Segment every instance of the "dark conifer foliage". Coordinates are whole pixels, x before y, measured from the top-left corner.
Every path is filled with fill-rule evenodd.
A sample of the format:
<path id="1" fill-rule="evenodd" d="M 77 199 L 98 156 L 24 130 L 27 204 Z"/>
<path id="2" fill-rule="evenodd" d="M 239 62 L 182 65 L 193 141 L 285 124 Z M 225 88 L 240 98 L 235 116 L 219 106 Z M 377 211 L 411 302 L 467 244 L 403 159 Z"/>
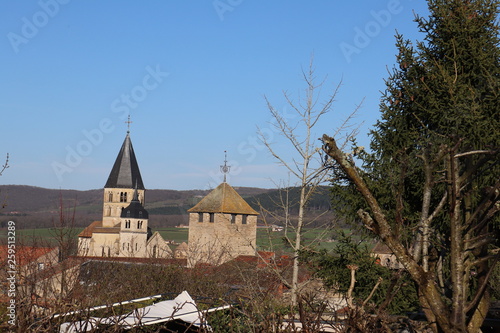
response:
<path id="1" fill-rule="evenodd" d="M 343 199 L 344 207 L 343 213 L 353 221 L 359 208 L 372 216 L 375 223 L 370 222 L 367 214 L 358 214 L 361 221 L 395 251 L 397 242 L 407 249 L 401 253 L 401 260 L 408 260 L 407 267 L 422 290 L 429 287 L 421 278 L 434 280 L 438 289 L 420 298 L 430 320 L 438 320 L 441 330 L 458 332 L 475 330 L 489 299 L 486 285 L 496 252 L 492 248 L 498 247 L 500 172 L 499 156 L 500 138 L 500 57 L 498 15 L 500 2 L 495 0 L 428 0 L 430 14 L 428 18 L 417 16 L 415 20 L 424 37 L 423 41 L 413 42 L 400 35 L 396 36 L 396 66 L 390 71 L 380 105 L 381 117 L 371 132 L 371 152 L 365 152 L 354 147 L 353 151 L 362 162 L 362 167 L 352 168 L 352 158 L 345 159 L 334 146 L 331 138 L 324 137 L 325 151 L 342 168 L 334 169 L 334 207 Z M 360 195 L 360 183 L 352 182 L 356 176 L 348 170 L 359 174 L 376 201 L 369 202 L 366 195 Z M 385 230 L 377 221 L 387 220 L 390 228 Z"/>

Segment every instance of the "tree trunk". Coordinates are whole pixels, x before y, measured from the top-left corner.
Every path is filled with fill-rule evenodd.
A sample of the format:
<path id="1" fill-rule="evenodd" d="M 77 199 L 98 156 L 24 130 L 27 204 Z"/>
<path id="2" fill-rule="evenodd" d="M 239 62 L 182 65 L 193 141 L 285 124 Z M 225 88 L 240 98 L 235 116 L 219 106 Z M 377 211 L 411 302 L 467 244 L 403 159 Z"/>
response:
<path id="1" fill-rule="evenodd" d="M 304 211 L 304 207 L 306 203 L 306 197 L 305 193 L 306 189 L 305 184 L 301 188 L 300 195 L 299 210 L 297 228 L 295 233 L 296 239 L 295 238 L 294 256 L 292 276 L 292 287 L 291 292 L 292 296 L 291 299 L 292 305 L 296 305 L 297 303 L 298 282 L 299 272 L 299 257 L 301 246 L 301 239 L 303 223 Z"/>
<path id="2" fill-rule="evenodd" d="M 448 180 L 450 196 L 450 269 L 452 287 L 451 322 L 456 332 L 466 332 L 465 315 L 464 311 L 465 307 L 465 296 L 464 292 L 465 288 L 464 276 L 465 272 L 464 268 L 462 226 L 461 221 L 460 194 L 459 173 L 457 165 L 456 167 L 454 157 L 450 154 L 448 161 Z"/>
<path id="3" fill-rule="evenodd" d="M 362 178 L 343 152 L 338 148 L 334 139 L 324 134 L 323 141 L 325 143 L 324 152 L 335 160 L 345 173 L 348 179 L 354 184 L 365 200 L 372 211 L 373 218 L 366 212 L 358 212 L 364 223 L 369 229 L 374 231 L 389 248 L 409 273 L 417 284 L 420 291 L 425 298 L 441 329 L 445 332 L 457 332 L 451 323 L 450 318 L 450 314 L 445 304 L 442 299 L 436 284 L 429 277 L 429 273 L 424 272 L 421 266 L 417 263 L 398 239 L 394 235 L 384 213 L 375 198 Z"/>

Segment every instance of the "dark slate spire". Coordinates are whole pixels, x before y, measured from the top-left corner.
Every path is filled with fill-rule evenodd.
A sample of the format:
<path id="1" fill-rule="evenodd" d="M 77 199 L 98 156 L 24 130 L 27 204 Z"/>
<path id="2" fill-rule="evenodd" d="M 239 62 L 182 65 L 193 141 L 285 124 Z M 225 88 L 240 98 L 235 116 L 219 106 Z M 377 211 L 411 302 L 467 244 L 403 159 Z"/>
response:
<path id="1" fill-rule="evenodd" d="M 131 141 L 128 131 L 127 134 L 119 153 L 114 164 L 105 186 L 105 188 L 136 188 L 141 190 L 145 190 L 142 179 Z"/>
<path id="2" fill-rule="evenodd" d="M 134 192 L 133 198 L 129 205 L 122 210 L 120 217 L 123 218 L 137 218 L 148 219 L 148 215 L 149 216 L 147 211 L 142 205 L 138 199 L 138 196 L 137 187 Z"/>

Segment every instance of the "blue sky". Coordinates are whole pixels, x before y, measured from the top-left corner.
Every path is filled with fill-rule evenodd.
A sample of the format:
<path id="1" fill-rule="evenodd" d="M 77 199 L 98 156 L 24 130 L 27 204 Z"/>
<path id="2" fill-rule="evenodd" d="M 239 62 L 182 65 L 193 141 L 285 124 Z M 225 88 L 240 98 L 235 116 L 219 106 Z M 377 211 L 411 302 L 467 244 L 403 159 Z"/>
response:
<path id="1" fill-rule="evenodd" d="M 284 89 L 297 101 L 304 86 L 300 70 L 307 67 L 313 53 L 318 81 L 327 78 L 322 88 L 323 98 L 342 80 L 342 85 L 331 113 L 324 116 L 314 131 L 318 138 L 324 133 L 332 134 L 345 118 L 364 98 L 364 103 L 353 122 L 360 126 L 359 143 L 368 147 L 367 132 L 379 117 L 378 104 L 388 71 L 395 62 L 394 34 L 396 30 L 411 39 L 421 38 L 413 21 L 414 12 L 427 15 L 426 2 L 413 0 L 356 1 L 238 0 L 181 1 L 141 1 L 51 0 L 27 1 L 5 0 L 0 3 L 0 97 L 1 123 L 0 156 L 10 153 L 9 167 L 0 178 L 0 183 L 83 190 L 103 187 L 127 131 L 126 116 L 131 115 L 130 132 L 145 186 L 150 189 L 202 189 L 214 187 L 220 182 L 219 166 L 223 163 L 225 150 L 232 169 L 228 179 L 233 186 L 273 187 L 275 183 L 288 178 L 286 170 L 277 163 L 256 138 L 257 127 L 270 128 L 271 118 L 264 99 L 266 95 L 275 108 L 287 114 L 292 112 L 281 94 Z M 293 158 L 293 150 L 274 132 L 271 143 L 287 158 Z"/>

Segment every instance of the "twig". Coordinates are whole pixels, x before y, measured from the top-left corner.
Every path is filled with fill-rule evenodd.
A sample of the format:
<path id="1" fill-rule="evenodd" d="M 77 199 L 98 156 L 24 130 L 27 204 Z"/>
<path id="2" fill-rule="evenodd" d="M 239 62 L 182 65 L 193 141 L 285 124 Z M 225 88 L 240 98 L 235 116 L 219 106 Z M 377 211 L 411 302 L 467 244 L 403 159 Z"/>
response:
<path id="1" fill-rule="evenodd" d="M 0 177 L 6 169 L 9 168 L 8 161 L 9 163 L 9 155 L 7 152 L 5 164 L 3 165 L 1 170 L 0 171 Z"/>

